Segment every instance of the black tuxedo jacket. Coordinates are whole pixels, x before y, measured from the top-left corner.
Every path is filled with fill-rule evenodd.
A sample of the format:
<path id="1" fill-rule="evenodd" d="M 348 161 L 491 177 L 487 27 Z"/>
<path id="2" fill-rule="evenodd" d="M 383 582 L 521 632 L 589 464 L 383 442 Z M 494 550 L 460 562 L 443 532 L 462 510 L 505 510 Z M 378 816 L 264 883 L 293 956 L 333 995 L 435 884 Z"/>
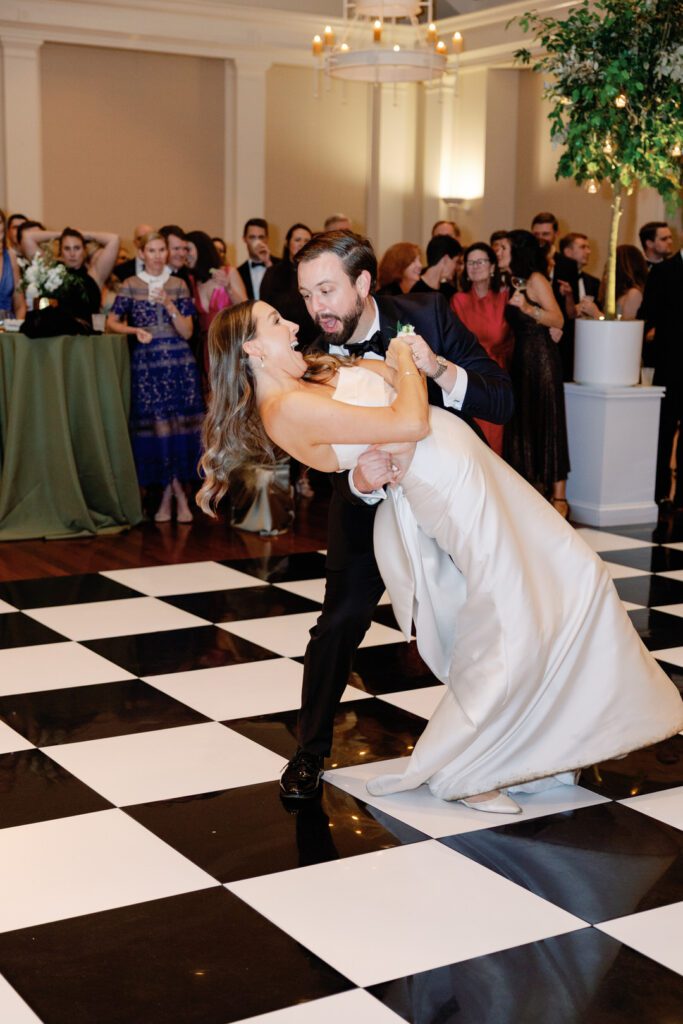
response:
<path id="1" fill-rule="evenodd" d="M 111 274 L 120 281 L 122 282 L 131 277 L 136 275 L 136 259 L 133 257 L 114 267 Z"/>
<path id="2" fill-rule="evenodd" d="M 248 299 L 254 299 L 254 295 L 249 266 L 249 259 L 248 259 L 238 266 L 237 269 L 244 283 Z M 271 262 L 273 266 L 281 262 L 279 258 L 271 255 Z"/>
<path id="3" fill-rule="evenodd" d="M 578 277 L 583 279 L 586 295 L 588 297 L 595 299 L 599 292 L 600 284 L 600 280 L 592 275 L 585 273 L 580 273 Z M 578 287 L 575 297 L 575 301 L 578 301 Z"/>
<path id="4" fill-rule="evenodd" d="M 655 383 L 676 391 L 680 396 L 683 387 L 683 249 L 678 254 L 652 267 L 648 275 L 639 317 L 645 320 L 645 330 L 655 329 L 654 349 Z"/>

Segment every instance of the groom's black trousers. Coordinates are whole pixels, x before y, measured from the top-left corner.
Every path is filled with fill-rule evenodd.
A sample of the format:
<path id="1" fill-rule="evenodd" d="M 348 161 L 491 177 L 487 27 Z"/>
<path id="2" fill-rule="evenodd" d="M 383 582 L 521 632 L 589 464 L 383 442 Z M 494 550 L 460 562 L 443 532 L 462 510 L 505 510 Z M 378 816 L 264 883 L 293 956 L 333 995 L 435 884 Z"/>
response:
<path id="1" fill-rule="evenodd" d="M 305 657 L 301 708 L 298 719 L 298 744 L 307 751 L 326 756 L 330 753 L 335 715 L 350 673 L 355 653 L 371 623 L 372 616 L 385 588 L 373 552 L 373 526 L 377 505 L 353 504 L 333 488 L 329 511 L 325 598 L 321 615 L 312 631 Z"/>

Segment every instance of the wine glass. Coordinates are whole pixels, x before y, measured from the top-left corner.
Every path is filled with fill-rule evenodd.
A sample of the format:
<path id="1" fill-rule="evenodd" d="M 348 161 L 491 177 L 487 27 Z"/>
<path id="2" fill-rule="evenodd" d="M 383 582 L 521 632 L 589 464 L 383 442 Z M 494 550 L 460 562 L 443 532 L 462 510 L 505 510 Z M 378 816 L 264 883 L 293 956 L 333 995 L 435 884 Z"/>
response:
<path id="1" fill-rule="evenodd" d="M 511 284 L 515 291 L 525 292 L 526 288 L 526 279 L 521 277 L 515 276 L 511 276 Z"/>

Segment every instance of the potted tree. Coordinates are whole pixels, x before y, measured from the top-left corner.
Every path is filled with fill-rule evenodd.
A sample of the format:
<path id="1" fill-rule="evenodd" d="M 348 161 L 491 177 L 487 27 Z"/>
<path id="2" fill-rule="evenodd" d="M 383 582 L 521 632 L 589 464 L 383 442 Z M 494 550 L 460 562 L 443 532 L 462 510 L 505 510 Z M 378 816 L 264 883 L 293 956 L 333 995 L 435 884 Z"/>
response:
<path id="1" fill-rule="evenodd" d="M 577 382 L 603 384 L 634 384 L 639 380 L 643 322 L 619 322 L 616 311 L 616 253 L 620 220 L 625 199 L 638 186 L 655 188 L 671 207 L 677 204 L 683 182 L 683 0 L 584 0 L 561 20 L 532 11 L 515 20 L 541 47 L 534 55 L 527 47 L 515 51 L 516 60 L 549 77 L 544 93 L 550 101 L 551 140 L 563 146 L 555 177 L 571 177 L 593 194 L 605 186 L 611 188 L 612 210 L 607 262 L 603 321 L 577 321 L 575 375 Z"/>

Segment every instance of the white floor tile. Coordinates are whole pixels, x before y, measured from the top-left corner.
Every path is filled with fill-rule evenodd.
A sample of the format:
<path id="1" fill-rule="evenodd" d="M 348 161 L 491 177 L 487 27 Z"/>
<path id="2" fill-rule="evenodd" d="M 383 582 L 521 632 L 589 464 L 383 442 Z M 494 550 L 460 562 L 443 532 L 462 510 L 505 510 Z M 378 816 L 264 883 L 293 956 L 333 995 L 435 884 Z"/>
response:
<path id="1" fill-rule="evenodd" d="M 653 610 L 663 612 L 667 614 L 683 617 L 683 603 L 678 603 L 676 604 L 671 604 L 656 606 L 652 606 Z"/>
<path id="2" fill-rule="evenodd" d="M 655 659 L 683 668 L 683 647 L 676 647 L 674 648 L 662 649 L 651 652 Z"/>
<path id="3" fill-rule="evenodd" d="M 89 640 L 202 626 L 207 624 L 206 620 L 151 597 L 140 597 L 127 599 L 33 609 L 25 613 L 33 619 L 73 640 Z"/>
<path id="4" fill-rule="evenodd" d="M 40 1020 L 33 1012 L 4 978 L 0 974 L 0 1020 L 7 1024 L 41 1024 Z"/>
<path id="5" fill-rule="evenodd" d="M 657 573 L 657 575 L 678 581 L 683 581 L 683 570 L 672 570 L 668 571 Z"/>
<path id="6" fill-rule="evenodd" d="M 662 544 L 662 547 L 671 549 L 676 550 L 683 550 L 683 542 L 672 542 L 668 543 Z"/>
<path id="7" fill-rule="evenodd" d="M 445 693 L 445 687 L 440 685 L 412 690 L 378 695 L 379 699 L 426 719 L 430 718 Z"/>
<path id="8" fill-rule="evenodd" d="M 12 882 L 3 886 L 3 897 L 0 903 L 0 931 L 7 931 L 206 888 L 215 884 L 215 880 L 121 811 L 113 809 L 0 830 L 0 860 L 6 880 Z"/>
<path id="9" fill-rule="evenodd" d="M 614 580 L 652 575 L 653 574 L 645 570 L 638 569 L 612 562 L 605 561 L 605 565 L 611 576 Z"/>
<path id="10" fill-rule="evenodd" d="M 437 842 L 429 841 L 229 884 L 227 888 L 361 987 L 583 928 L 584 922 Z M 349 928 L 329 927 L 334 921 L 349 921 Z"/>
<path id="11" fill-rule="evenodd" d="M 165 565 L 130 569 L 105 571 L 101 574 L 126 586 L 151 596 L 164 596 L 206 592 L 230 589 L 267 585 L 256 577 L 219 564 L 215 562 L 196 562 L 190 563 Z"/>
<path id="12" fill-rule="evenodd" d="M 640 608 L 647 607 L 641 605 L 626 601 L 621 601 L 626 611 L 637 610 L 642 609 Z"/>
<path id="13" fill-rule="evenodd" d="M 298 709 L 301 702 L 303 665 L 288 659 L 274 659 L 245 664 L 146 677 L 146 682 L 212 719 L 221 721 Z M 347 685 L 341 701 L 369 699 L 371 695 Z"/>
<path id="14" fill-rule="evenodd" d="M 277 1011 L 243 1019 L 235 1024 L 352 1024 L 399 1024 L 404 1020 L 363 989 L 355 989 L 340 994 L 290 1007 Z"/>
<path id="15" fill-rule="evenodd" d="M 0 754 L 10 753 L 23 750 L 32 749 L 33 745 L 22 736 L 3 722 L 0 722 Z M 0 1021 L 4 1018 L 0 1014 Z"/>
<path id="16" fill-rule="evenodd" d="M 254 784 L 277 779 L 286 762 L 284 758 L 217 723 L 201 724 L 43 748 L 47 754 L 110 801 L 121 806 Z"/>
<path id="17" fill-rule="evenodd" d="M 8 603 L 3 600 L 0 600 L 0 614 L 5 613 L 14 612 L 18 610 L 12 606 Z"/>
<path id="18" fill-rule="evenodd" d="M 0 650 L 0 696 L 5 695 L 119 681 L 135 678 L 132 674 L 75 642 L 66 642 Z"/>
<path id="19" fill-rule="evenodd" d="M 421 832 L 434 838 L 441 838 L 572 810 L 605 802 L 609 799 L 578 786 L 560 786 L 535 794 L 515 794 L 514 798 L 523 808 L 523 815 L 513 816 L 498 815 L 469 809 L 457 801 L 444 801 L 433 796 L 426 785 L 414 790 L 378 797 L 368 794 L 366 782 L 380 774 L 403 771 L 409 758 L 398 758 L 390 761 L 377 762 L 327 770 L 324 779 L 363 801 L 404 822 Z"/>
<path id="20" fill-rule="evenodd" d="M 655 547 L 653 543 L 611 533 L 602 532 L 588 528 L 578 528 L 577 532 L 588 545 L 595 551 L 599 553 L 620 550 L 625 550 L 643 547 Z"/>
<path id="21" fill-rule="evenodd" d="M 620 802 L 638 811 L 683 831 L 683 786 L 625 799 Z"/>
<path id="22" fill-rule="evenodd" d="M 282 589 L 302 597 L 322 603 L 324 598 L 325 583 L 325 579 L 312 579 L 308 580 L 294 581 L 282 583 L 275 585 Z M 391 603 L 388 593 L 385 590 L 379 602 L 379 605 L 386 605 Z"/>
<path id="23" fill-rule="evenodd" d="M 295 657 L 304 655 L 309 638 L 309 634 L 319 615 L 318 611 L 312 612 L 247 620 L 218 624 L 220 628 L 257 644 L 284 657 Z M 363 647 L 403 642 L 403 636 L 399 631 L 373 622 L 361 645 Z"/>
<path id="24" fill-rule="evenodd" d="M 683 901 L 597 925 L 599 929 L 677 973 L 683 974 L 683 943 L 681 939 L 683 932 Z"/>

